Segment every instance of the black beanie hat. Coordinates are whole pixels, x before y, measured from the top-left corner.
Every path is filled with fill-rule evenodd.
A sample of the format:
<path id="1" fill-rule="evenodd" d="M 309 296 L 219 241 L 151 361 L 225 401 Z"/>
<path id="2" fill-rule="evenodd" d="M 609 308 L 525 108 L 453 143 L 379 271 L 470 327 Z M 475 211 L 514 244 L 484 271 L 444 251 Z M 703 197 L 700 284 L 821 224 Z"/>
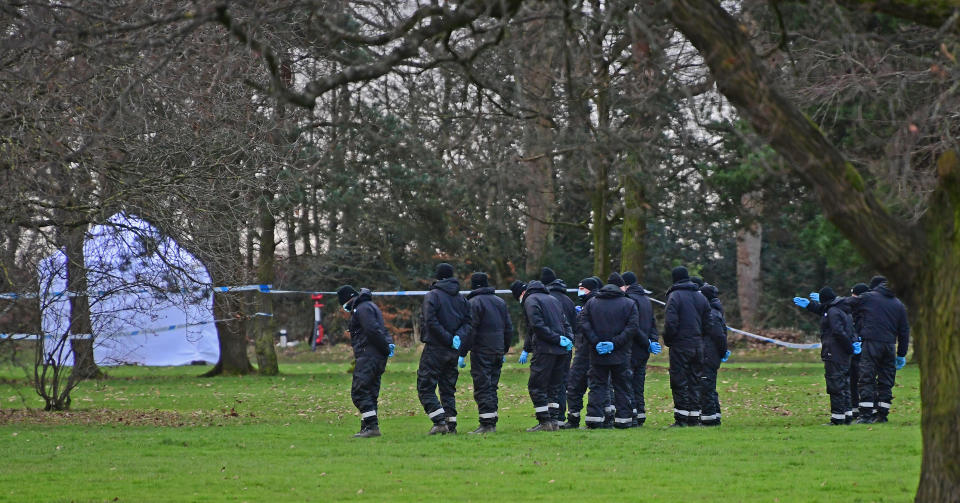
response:
<path id="1" fill-rule="evenodd" d="M 708 299 L 712 300 L 718 297 L 719 291 L 717 287 L 709 284 L 705 284 L 700 288 L 700 292 Z"/>
<path id="2" fill-rule="evenodd" d="M 481 272 L 474 272 L 471 276 L 470 280 L 471 284 L 471 289 L 475 290 L 480 288 L 484 288 L 489 286 L 488 277 L 485 273 Z"/>
<path id="3" fill-rule="evenodd" d="M 579 286 L 588 289 L 586 290 L 594 291 L 600 289 L 602 285 L 598 279 L 594 277 L 588 277 L 580 281 Z"/>
<path id="4" fill-rule="evenodd" d="M 705 285 L 705 281 L 701 277 L 697 276 L 692 276 L 691 278 L 690 276 L 690 281 L 697 285 L 698 287 L 702 287 Z"/>
<path id="5" fill-rule="evenodd" d="M 851 291 L 853 295 L 860 295 L 870 290 L 869 286 L 864 283 L 858 283 L 852 287 Z"/>
<path id="6" fill-rule="evenodd" d="M 519 300 L 521 296 L 526 289 L 527 288 L 527 284 L 519 280 L 515 280 L 509 287 L 515 299 Z"/>
<path id="7" fill-rule="evenodd" d="M 339 304 L 342 306 L 355 297 L 359 295 L 357 291 L 352 286 L 348 285 L 344 285 L 336 290 L 337 295 Z"/>
<path id="8" fill-rule="evenodd" d="M 553 282 L 557 280 L 557 277 L 555 273 L 551 268 L 547 267 L 543 267 L 540 276 L 540 280 L 544 285 L 548 285 Z"/>
<path id="9" fill-rule="evenodd" d="M 636 284 L 638 280 L 637 276 L 632 271 L 628 271 L 621 274 L 621 278 L 626 286 L 630 286 Z"/>
<path id="10" fill-rule="evenodd" d="M 625 283 L 621 276 L 616 272 L 612 272 L 608 277 L 607 282 L 608 284 L 612 284 L 619 287 L 625 286 Z"/>
<path id="11" fill-rule="evenodd" d="M 689 275 L 688 270 L 682 266 L 678 266 L 673 269 L 671 273 L 673 282 L 676 283 L 689 279 Z"/>
<path id="12" fill-rule="evenodd" d="M 441 280 L 452 277 L 454 272 L 453 268 L 450 264 L 446 263 L 439 263 L 436 268 L 436 279 Z"/>
<path id="13" fill-rule="evenodd" d="M 877 275 L 872 278 L 870 282 L 869 287 L 871 289 L 875 288 L 878 286 L 887 282 L 887 278 L 881 275 Z"/>
<path id="14" fill-rule="evenodd" d="M 820 302 L 823 304 L 829 304 L 836 299 L 836 295 L 832 288 L 827 285 L 820 290 L 819 294 Z"/>

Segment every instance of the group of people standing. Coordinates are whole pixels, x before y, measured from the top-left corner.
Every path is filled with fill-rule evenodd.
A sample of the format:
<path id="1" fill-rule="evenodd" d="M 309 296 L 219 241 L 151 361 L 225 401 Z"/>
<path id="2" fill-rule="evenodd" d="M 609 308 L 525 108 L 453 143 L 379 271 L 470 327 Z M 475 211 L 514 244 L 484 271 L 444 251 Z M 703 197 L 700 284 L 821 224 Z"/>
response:
<path id="1" fill-rule="evenodd" d="M 527 328 L 519 364 L 531 363 L 528 388 L 538 423 L 526 431 L 553 431 L 580 428 L 584 394 L 588 391 L 586 415 L 582 418 L 587 429 L 636 427 L 643 425 L 646 417 L 644 389 L 648 357 L 661 351 L 651 300 L 633 272 L 612 273 L 605 284 L 596 276 L 580 280 L 577 291 L 579 306 L 568 296 L 566 283 L 549 268 L 543 268 L 539 280 L 513 282 L 509 289 L 521 305 Z M 470 433 L 495 433 L 498 420 L 498 383 L 514 329 L 505 301 L 497 295 L 485 272 L 472 273 L 469 294 L 463 295 L 451 264 L 443 263 L 437 266 L 435 280 L 422 301 L 419 339 L 424 343 L 417 374 L 417 389 L 420 402 L 432 424 L 429 435 L 457 433 L 458 420 L 455 397 L 458 368 L 464 368 L 469 354 L 480 427 Z M 720 426 L 721 416 L 715 381 L 720 364 L 731 354 L 726 347 L 726 326 L 717 288 L 689 275 L 687 269 L 679 266 L 672 271 L 673 284 L 667 295 L 663 341 L 670 349 L 670 380 L 676 426 Z M 368 289 L 357 290 L 348 285 L 337 289 L 339 303 L 351 316 L 349 328 L 356 361 L 351 396 L 361 415 L 361 430 L 355 437 L 380 436 L 376 407 L 382 372 L 396 348 Z"/>
<path id="2" fill-rule="evenodd" d="M 849 297 L 837 296 L 832 288 L 827 286 L 805 298 L 796 296 L 793 301 L 796 305 L 820 316 L 821 357 L 825 366 L 825 379 L 830 400 L 831 424 L 872 423 L 887 422 L 892 402 L 896 371 L 906 365 L 910 329 L 905 307 L 890 288 L 884 276 L 874 276 L 869 284 L 859 283 L 853 287 Z"/>

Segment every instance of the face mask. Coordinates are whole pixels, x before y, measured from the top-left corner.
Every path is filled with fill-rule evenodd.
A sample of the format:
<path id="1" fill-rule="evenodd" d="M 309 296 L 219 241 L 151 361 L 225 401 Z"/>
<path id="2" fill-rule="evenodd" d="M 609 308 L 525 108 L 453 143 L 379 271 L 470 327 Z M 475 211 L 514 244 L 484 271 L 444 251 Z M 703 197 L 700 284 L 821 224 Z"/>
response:
<path id="1" fill-rule="evenodd" d="M 578 288 L 578 292 L 577 294 L 579 298 L 585 297 L 590 292 L 586 289 L 581 287 L 582 288 Z"/>
<path id="2" fill-rule="evenodd" d="M 349 307 L 348 308 L 349 303 L 342 305 L 342 308 L 345 312 L 350 313 L 351 311 Z"/>

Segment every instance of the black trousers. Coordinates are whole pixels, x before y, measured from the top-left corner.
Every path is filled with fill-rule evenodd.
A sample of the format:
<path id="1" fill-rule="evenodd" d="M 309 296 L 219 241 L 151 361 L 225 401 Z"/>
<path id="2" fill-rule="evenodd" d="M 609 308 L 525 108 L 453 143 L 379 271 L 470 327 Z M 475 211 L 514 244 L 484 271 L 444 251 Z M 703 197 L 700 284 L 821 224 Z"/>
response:
<path id="1" fill-rule="evenodd" d="M 588 375 L 590 366 L 589 359 L 589 352 L 584 346 L 575 351 L 569 371 L 566 384 L 566 396 L 569 418 L 574 420 L 570 422 L 579 422 L 580 415 L 583 408 L 583 399 L 588 387 Z"/>
<path id="2" fill-rule="evenodd" d="M 833 359 L 824 361 L 826 386 L 830 399 L 831 422 L 835 424 L 840 424 L 844 423 L 848 416 L 852 418 L 852 410 L 849 379 L 850 367 L 848 360 L 838 361 L 836 355 Z"/>
<path id="3" fill-rule="evenodd" d="M 357 355 L 353 376 L 351 390 L 351 399 L 361 414 L 361 427 L 378 426 L 377 409 L 378 398 L 381 385 L 381 377 L 385 370 L 387 357 L 368 351 Z"/>
<path id="4" fill-rule="evenodd" d="M 671 391 L 673 396 L 675 421 L 682 424 L 688 424 L 699 423 L 701 414 L 699 393 L 703 372 L 702 368 L 703 356 L 702 347 L 672 347 L 669 351 L 669 370 Z"/>
<path id="5" fill-rule="evenodd" d="M 550 405 L 564 372 L 563 363 L 569 359 L 567 354 L 552 354 L 535 351 L 531 360 L 530 373 L 528 384 L 528 390 L 533 403 L 537 419 L 542 422 L 548 421 L 553 419 Z"/>
<path id="6" fill-rule="evenodd" d="M 861 415 L 869 416 L 875 414 L 881 417 L 886 417 L 889 412 L 893 398 L 892 391 L 895 381 L 896 369 L 896 346 L 892 343 L 884 343 L 868 340 L 863 340 L 859 373 L 859 407 Z"/>
<path id="7" fill-rule="evenodd" d="M 708 361 L 703 364 L 703 373 L 701 381 L 700 398 L 701 420 L 704 425 L 715 425 L 721 423 L 721 413 L 717 388 L 717 380 L 719 367 L 720 366 Z"/>
<path id="8" fill-rule="evenodd" d="M 850 396 L 852 408 L 855 415 L 858 414 L 859 394 L 859 367 L 861 359 L 860 355 L 858 354 L 852 356 L 850 367 L 850 374 L 849 378 L 850 384 Z"/>
<path id="9" fill-rule="evenodd" d="M 644 399 L 645 385 L 646 369 L 649 358 L 649 353 L 644 351 L 632 364 L 631 386 L 633 399 L 631 404 L 633 414 L 639 424 L 643 424 L 646 418 L 645 409 L 645 397 Z"/>
<path id="10" fill-rule="evenodd" d="M 551 400 L 549 404 L 551 415 L 554 420 L 560 421 L 564 419 L 566 410 L 566 391 L 567 387 L 566 383 L 570 372 L 570 368 L 572 360 L 572 353 L 568 352 L 560 363 L 562 370 L 562 375 L 559 381 L 551 393 Z"/>
<path id="11" fill-rule="evenodd" d="M 428 416 L 434 423 L 440 423 L 444 421 L 455 423 L 457 415 L 455 397 L 455 392 L 458 375 L 457 363 L 459 355 L 456 350 L 431 344 L 426 344 L 422 352 L 417 373 L 417 387 L 419 400 Z M 435 392 L 439 390 L 439 399 Z"/>
<path id="12" fill-rule="evenodd" d="M 613 365 L 605 365 L 597 364 L 591 365 L 589 373 L 590 391 L 589 390 L 587 415 L 584 421 L 589 428 L 596 428 L 603 425 L 605 417 L 605 410 L 610 399 L 610 387 L 612 386 L 614 393 L 613 401 L 616 408 L 614 426 L 625 429 L 631 425 L 633 416 L 630 400 L 632 393 L 630 382 L 630 367 L 628 363 Z"/>
<path id="13" fill-rule="evenodd" d="M 471 367 L 470 371 L 474 387 L 474 398 L 478 407 L 480 425 L 496 425 L 498 420 L 498 396 L 497 391 L 502 368 L 502 355 L 496 354 L 479 354 L 471 351 Z"/>

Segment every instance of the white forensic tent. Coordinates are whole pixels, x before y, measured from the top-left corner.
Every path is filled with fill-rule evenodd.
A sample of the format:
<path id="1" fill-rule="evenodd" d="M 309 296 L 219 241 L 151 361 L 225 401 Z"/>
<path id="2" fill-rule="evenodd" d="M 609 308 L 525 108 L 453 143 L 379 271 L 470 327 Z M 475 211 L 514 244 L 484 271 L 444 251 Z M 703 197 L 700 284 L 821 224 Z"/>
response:
<path id="1" fill-rule="evenodd" d="M 107 223 L 93 227 L 87 235 L 84 250 L 94 343 L 94 354 L 97 365 L 114 365 L 133 364 L 155 366 L 186 365 L 199 361 L 214 363 L 218 360 L 219 350 L 216 327 L 213 321 L 213 296 L 208 272 L 197 259 L 146 221 L 132 215 L 116 214 Z M 43 309 L 42 328 L 48 356 L 69 329 L 70 305 L 68 296 L 55 294 L 66 290 L 66 257 L 62 250 L 41 262 L 38 273 Z M 67 365 L 72 365 L 72 353 L 62 350 L 53 357 Z"/>

